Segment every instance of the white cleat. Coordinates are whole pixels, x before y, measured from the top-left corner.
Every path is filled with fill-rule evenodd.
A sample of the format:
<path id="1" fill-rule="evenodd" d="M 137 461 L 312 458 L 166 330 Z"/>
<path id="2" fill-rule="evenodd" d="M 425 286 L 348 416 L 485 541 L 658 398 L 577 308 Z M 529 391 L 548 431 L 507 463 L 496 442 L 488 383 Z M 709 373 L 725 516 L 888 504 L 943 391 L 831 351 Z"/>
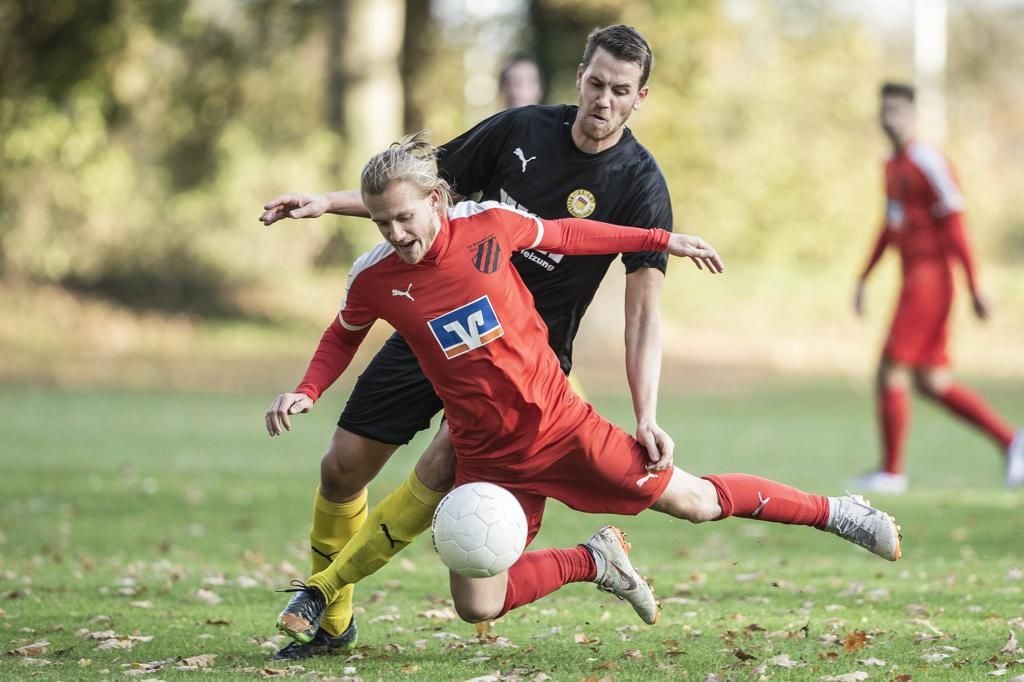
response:
<path id="1" fill-rule="evenodd" d="M 659 606 L 647 581 L 638 573 L 627 556 L 631 546 L 627 541 L 624 534 L 616 527 L 609 525 L 597 531 L 585 545 L 591 552 L 594 557 L 597 569 L 595 581 L 599 590 L 610 593 L 630 604 L 645 623 L 655 624 L 659 615 Z"/>
<path id="2" fill-rule="evenodd" d="M 850 489 L 868 492 L 887 494 L 901 494 L 906 492 L 908 485 L 908 480 L 905 474 L 894 474 L 881 471 L 873 471 L 850 481 L 848 485 Z"/>
<path id="3" fill-rule="evenodd" d="M 1007 453 L 1005 479 L 1007 487 L 1012 488 L 1017 488 L 1024 485 L 1024 428 L 1017 430 L 1012 441 L 1007 449 Z"/>
<path id="4" fill-rule="evenodd" d="M 901 538 L 900 529 L 894 518 L 882 511 L 873 507 L 861 495 L 848 495 L 839 497 L 829 497 L 829 518 L 826 529 L 844 539 L 864 548 L 881 557 L 890 561 L 897 561 L 901 555 Z"/>

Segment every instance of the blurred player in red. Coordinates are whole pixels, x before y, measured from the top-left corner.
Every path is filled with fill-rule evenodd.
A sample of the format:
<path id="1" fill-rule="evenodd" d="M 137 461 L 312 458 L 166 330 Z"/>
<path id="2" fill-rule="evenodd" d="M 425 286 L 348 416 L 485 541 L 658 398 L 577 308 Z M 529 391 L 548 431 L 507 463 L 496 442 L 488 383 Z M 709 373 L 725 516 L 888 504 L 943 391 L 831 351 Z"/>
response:
<path id="1" fill-rule="evenodd" d="M 1005 481 L 1010 488 L 1024 484 L 1024 430 L 1014 431 L 979 395 L 952 381 L 947 350 L 948 323 L 953 297 L 953 261 L 962 266 L 978 319 L 987 319 L 990 313 L 988 303 L 978 288 L 973 257 L 967 240 L 963 215 L 964 203 L 953 168 L 939 150 L 915 140 L 914 87 L 897 83 L 885 83 L 881 89 L 880 123 L 894 150 L 885 167 L 887 203 L 883 227 L 857 285 L 854 306 L 858 315 L 863 315 L 865 281 L 889 245 L 898 247 L 902 262 L 902 288 L 878 371 L 877 387 L 883 451 L 881 469 L 857 479 L 853 485 L 864 490 L 902 494 L 908 483 L 903 470 L 903 452 L 909 415 L 908 389 L 911 373 L 918 391 L 989 436 L 1006 455 Z"/>

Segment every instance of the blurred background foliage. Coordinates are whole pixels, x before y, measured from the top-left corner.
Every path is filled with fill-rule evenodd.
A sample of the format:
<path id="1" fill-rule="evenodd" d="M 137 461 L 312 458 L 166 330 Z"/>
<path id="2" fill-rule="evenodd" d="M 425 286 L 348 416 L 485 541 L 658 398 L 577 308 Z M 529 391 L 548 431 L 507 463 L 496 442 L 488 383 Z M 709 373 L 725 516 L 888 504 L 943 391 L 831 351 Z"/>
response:
<path id="1" fill-rule="evenodd" d="M 669 278 L 668 314 L 685 334 L 691 316 L 721 326 L 723 334 L 802 334 L 819 339 L 847 337 L 851 283 L 877 228 L 881 210 L 881 162 L 888 150 L 876 125 L 877 86 L 885 78 L 913 78 L 913 41 L 906 3 L 852 3 L 803 0 L 654 0 L 626 3 L 609 0 L 526 0 L 504 3 L 455 0 L 139 0 L 0 0 L 0 295 L 7 310 L 0 339 L 7 356 L 0 378 L 32 375 L 12 367 L 16 347 L 56 352 L 85 326 L 84 309 L 99 321 L 91 350 L 117 348 L 114 318 L 146 349 L 189 344 L 185 338 L 227 334 L 241 323 L 265 328 L 296 323 L 304 332 L 323 323 L 340 297 L 343 269 L 378 236 L 368 222 L 334 217 L 264 228 L 256 221 L 263 203 L 279 193 L 355 187 L 365 157 L 403 132 L 428 127 L 440 143 L 498 108 L 494 76 L 503 56 L 519 49 L 537 57 L 546 77 L 548 102 L 575 102 L 574 75 L 586 34 L 595 26 L 622 21 L 639 27 L 657 55 L 649 99 L 630 124 L 668 176 L 680 227 L 711 239 L 730 263 L 729 283 L 695 290 L 691 276 Z M 1024 337 L 1024 286 L 1014 274 L 1024 260 L 1024 164 L 1024 90 L 1020 83 L 1024 6 L 1017 2 L 969 0 L 950 2 L 948 86 L 950 136 L 945 145 L 964 181 L 975 244 L 1007 321 L 994 339 L 1008 346 Z M 720 351 L 704 329 L 688 329 L 693 344 Z M 724 363 L 751 355 L 739 344 L 717 359 Z M 58 340 L 25 321 L 56 325 Z M 893 283 L 891 263 L 877 287 Z M 842 352 L 818 362 L 843 364 Z"/>

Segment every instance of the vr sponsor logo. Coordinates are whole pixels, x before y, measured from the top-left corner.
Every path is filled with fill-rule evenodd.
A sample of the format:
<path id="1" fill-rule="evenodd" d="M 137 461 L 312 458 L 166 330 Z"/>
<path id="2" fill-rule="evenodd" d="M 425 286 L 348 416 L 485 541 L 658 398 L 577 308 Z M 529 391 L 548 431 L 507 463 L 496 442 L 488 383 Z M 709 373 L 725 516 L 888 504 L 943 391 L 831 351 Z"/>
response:
<path id="1" fill-rule="evenodd" d="M 487 296 L 486 295 L 444 314 L 428 322 L 428 326 L 447 358 L 451 359 L 487 344 L 503 335 L 503 329 Z"/>

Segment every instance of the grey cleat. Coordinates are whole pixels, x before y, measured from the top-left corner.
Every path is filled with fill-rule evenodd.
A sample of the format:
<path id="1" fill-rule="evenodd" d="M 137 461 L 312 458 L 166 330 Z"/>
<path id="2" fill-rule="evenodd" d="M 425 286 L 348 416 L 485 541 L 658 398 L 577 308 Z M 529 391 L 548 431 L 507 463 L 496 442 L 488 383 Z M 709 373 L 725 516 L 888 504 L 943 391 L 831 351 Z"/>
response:
<path id="1" fill-rule="evenodd" d="M 591 551 L 597 567 L 595 581 L 599 590 L 610 593 L 630 604 L 645 623 L 655 624 L 659 615 L 659 606 L 648 583 L 635 569 L 628 558 L 628 553 L 631 547 L 623 533 L 616 527 L 609 525 L 597 531 L 585 545 Z"/>
<path id="2" fill-rule="evenodd" d="M 901 538 L 900 529 L 893 517 L 882 511 L 873 507 L 861 495 L 847 495 L 838 497 L 829 497 L 829 518 L 826 529 L 844 539 L 864 548 L 881 557 L 890 561 L 897 561 L 901 555 Z"/>

